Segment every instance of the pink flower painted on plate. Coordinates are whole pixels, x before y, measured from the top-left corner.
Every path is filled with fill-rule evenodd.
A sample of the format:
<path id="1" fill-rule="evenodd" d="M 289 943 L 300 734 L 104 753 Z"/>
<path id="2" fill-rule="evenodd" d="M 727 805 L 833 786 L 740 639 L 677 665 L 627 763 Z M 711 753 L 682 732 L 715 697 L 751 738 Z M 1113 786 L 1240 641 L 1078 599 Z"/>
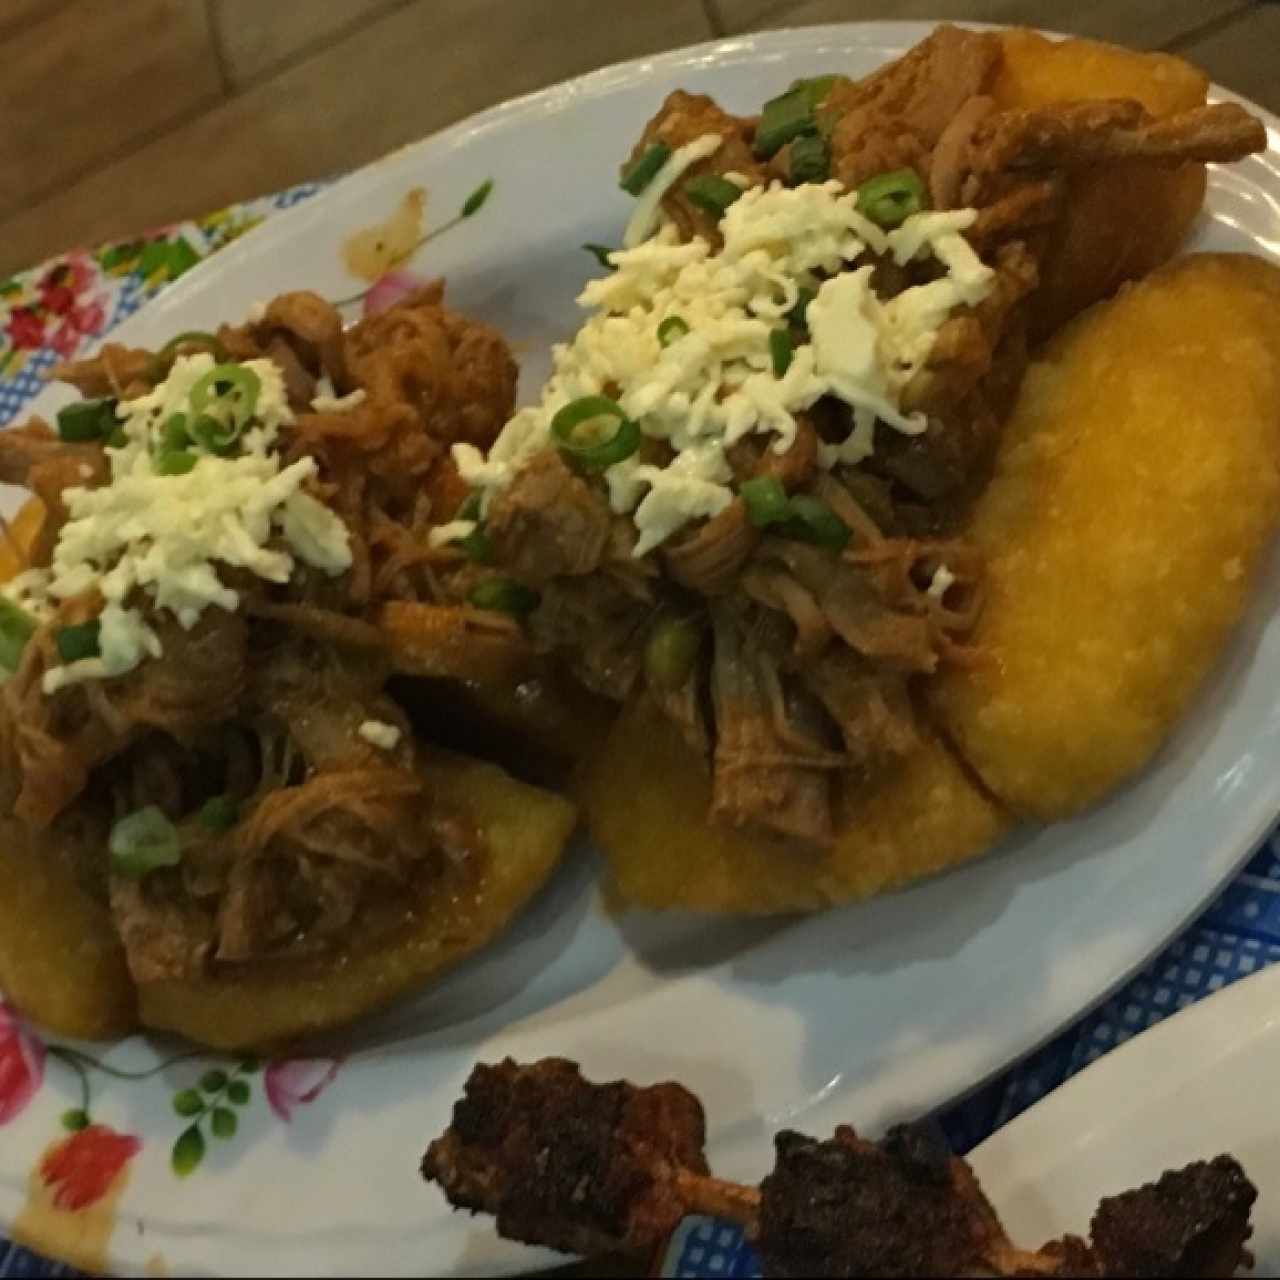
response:
<path id="1" fill-rule="evenodd" d="M 72 307 L 60 326 L 48 339 L 48 344 L 61 356 L 68 358 L 75 354 L 84 338 L 98 334 L 104 328 L 106 317 L 105 305 L 101 299 L 94 299 L 87 303 Z"/>
<path id="2" fill-rule="evenodd" d="M 264 1087 L 269 1106 L 284 1123 L 291 1123 L 294 1107 L 312 1104 L 333 1081 L 341 1067 L 343 1059 L 290 1059 L 274 1061 L 267 1066 L 264 1077 Z"/>
<path id="3" fill-rule="evenodd" d="M 43 319 L 32 307 L 16 307 L 11 311 L 5 331 L 13 347 L 17 349 L 37 349 L 43 345 L 45 324 Z"/>
<path id="4" fill-rule="evenodd" d="M 396 269 L 383 274 L 364 295 L 363 306 L 363 314 L 372 315 L 389 309 L 429 282 L 427 277 L 405 270 Z"/>
<path id="5" fill-rule="evenodd" d="M 29 1032 L 8 1004 L 0 999 L 0 1126 L 7 1124 L 23 1112 L 43 1082 L 45 1051 L 43 1044 Z"/>
<path id="6" fill-rule="evenodd" d="M 129 1162 L 142 1148 L 142 1142 L 134 1136 L 118 1133 L 107 1126 L 92 1124 L 51 1147 L 40 1162 L 40 1173 L 43 1183 L 54 1192 L 54 1207 L 73 1212 L 88 1208 L 108 1195 Z"/>

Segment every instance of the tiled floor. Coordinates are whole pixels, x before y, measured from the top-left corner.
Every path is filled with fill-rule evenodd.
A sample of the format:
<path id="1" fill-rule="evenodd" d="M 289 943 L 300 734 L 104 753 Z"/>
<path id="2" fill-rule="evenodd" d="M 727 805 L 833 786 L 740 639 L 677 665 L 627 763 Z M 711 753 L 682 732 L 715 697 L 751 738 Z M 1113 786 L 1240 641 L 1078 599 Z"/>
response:
<path id="1" fill-rule="evenodd" d="M 491 103 L 607 63 L 682 44 L 763 27 L 862 19 L 935 17 L 1035 24 L 1150 47 L 1173 48 L 1202 63 L 1217 79 L 1280 111 L 1280 6 L 1263 0 L 931 0 L 203 0 L 0 0 L 0 276 L 75 244 L 100 241 L 361 163 Z"/>

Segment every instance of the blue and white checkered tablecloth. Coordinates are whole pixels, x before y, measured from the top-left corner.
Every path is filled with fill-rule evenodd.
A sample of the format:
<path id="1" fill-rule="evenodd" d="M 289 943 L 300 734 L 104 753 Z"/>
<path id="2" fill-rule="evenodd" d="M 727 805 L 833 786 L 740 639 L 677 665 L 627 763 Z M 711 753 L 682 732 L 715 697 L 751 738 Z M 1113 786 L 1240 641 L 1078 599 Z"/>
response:
<path id="1" fill-rule="evenodd" d="M 1214 904 L 1123 989 L 1029 1058 L 939 1117 L 957 1153 L 967 1151 L 1084 1066 L 1171 1013 L 1280 958 L 1280 828 Z M 42 375 L 56 360 L 72 354 L 119 323 L 189 267 L 268 216 L 314 194 L 321 186 L 313 183 L 155 232 L 138 240 L 69 254 L 0 283 L 0 424 L 14 418 L 43 385 Z M 668 1255 L 668 1275 L 723 1279 L 759 1275 L 758 1261 L 735 1228 L 723 1224 L 691 1219 L 681 1228 Z M 78 1273 L 0 1241 L 0 1278 L 72 1276 Z"/>

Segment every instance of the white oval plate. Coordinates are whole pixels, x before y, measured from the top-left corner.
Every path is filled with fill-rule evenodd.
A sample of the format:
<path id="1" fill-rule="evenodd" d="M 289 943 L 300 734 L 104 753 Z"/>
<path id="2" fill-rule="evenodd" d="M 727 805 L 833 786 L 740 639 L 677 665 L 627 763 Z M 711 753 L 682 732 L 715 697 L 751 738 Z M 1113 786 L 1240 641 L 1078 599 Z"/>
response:
<path id="1" fill-rule="evenodd" d="M 1178 1013 L 1090 1066 L 976 1148 L 968 1157 L 1013 1240 L 1030 1248 L 1067 1233 L 1084 1235 L 1100 1199 L 1153 1180 L 1165 1170 L 1227 1152 L 1238 1159 L 1259 1191 L 1250 1246 L 1256 1257 L 1254 1275 L 1280 1275 L 1280 1113 L 1270 1104 L 1280 1067 L 1280 969 L 1272 967 Z"/>
<path id="2" fill-rule="evenodd" d="M 947 1101 L 1025 1053 L 1110 990 L 1207 903 L 1260 840 L 1280 809 L 1280 624 L 1270 613 L 1280 574 L 1273 566 L 1249 618 L 1190 717 L 1146 776 L 1086 819 L 1015 839 L 984 861 L 898 895 L 805 921 L 740 924 L 605 914 L 582 850 L 506 940 L 440 986 L 349 1036 L 344 1070 L 287 1125 L 269 1113 L 256 1083 L 235 1141 L 213 1141 L 199 1169 L 181 1181 L 170 1172 L 169 1151 L 182 1126 L 169 1099 L 198 1078 L 199 1065 L 178 1063 L 144 1083 L 114 1083 L 91 1071 L 94 1121 L 141 1138 L 100 1264 L 131 1272 L 159 1263 L 178 1273 L 489 1273 L 531 1267 L 538 1256 L 495 1239 L 490 1223 L 450 1214 L 438 1193 L 420 1184 L 416 1164 L 476 1060 L 556 1054 L 578 1059 L 592 1078 L 681 1079 L 709 1104 L 713 1165 L 726 1176 L 756 1176 L 769 1165 L 770 1134 L 784 1123 L 823 1133 L 845 1119 L 870 1129 Z M 386 217 L 411 185 L 430 188 L 434 223 L 490 175 L 498 182 L 484 213 L 424 251 L 422 267 L 448 276 L 452 304 L 500 325 L 524 355 L 526 397 L 547 373 L 547 346 L 575 326 L 574 297 L 594 266 L 579 245 L 616 240 L 629 207 L 615 180 L 618 157 L 671 88 L 704 90 L 745 112 L 798 77 L 833 68 L 863 74 L 925 36 L 924 23 L 840 25 L 733 39 L 612 68 L 498 108 L 380 161 L 217 254 L 111 335 L 147 345 L 242 314 L 254 300 L 301 287 L 339 298 L 353 289 L 337 258 L 345 235 Z M 1272 151 L 1215 176 L 1195 246 L 1280 253 L 1280 123 L 1270 118 Z M 10 1228 L 28 1197 L 28 1176 L 77 1097 L 74 1074 L 51 1055 L 42 1089 L 0 1141 L 0 1224 Z M 163 1061 L 161 1048 L 140 1037 L 109 1051 L 108 1063 L 144 1071 Z M 276 1069 L 277 1101 L 289 1078 Z"/>

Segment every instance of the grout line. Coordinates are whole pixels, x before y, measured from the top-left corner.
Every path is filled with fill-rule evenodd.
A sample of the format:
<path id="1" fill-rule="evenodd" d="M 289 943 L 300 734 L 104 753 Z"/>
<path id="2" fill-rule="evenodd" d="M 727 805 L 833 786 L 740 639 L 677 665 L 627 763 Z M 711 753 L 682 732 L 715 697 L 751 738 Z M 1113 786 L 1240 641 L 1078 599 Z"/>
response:
<path id="1" fill-rule="evenodd" d="M 233 94 L 234 90 L 222 27 L 218 9 L 215 0 L 205 0 L 206 21 L 209 42 L 225 99 Z"/>
<path id="2" fill-rule="evenodd" d="M 701 0 L 701 6 L 713 36 L 718 38 L 727 35 L 727 26 L 719 10 L 716 0 Z"/>
<path id="3" fill-rule="evenodd" d="M 1237 21 L 1255 9 L 1254 0 L 1245 0 L 1238 7 L 1213 19 L 1207 21 L 1167 41 L 1161 48 L 1167 52 L 1176 53 L 1207 37 L 1211 36 L 1234 25 Z"/>

